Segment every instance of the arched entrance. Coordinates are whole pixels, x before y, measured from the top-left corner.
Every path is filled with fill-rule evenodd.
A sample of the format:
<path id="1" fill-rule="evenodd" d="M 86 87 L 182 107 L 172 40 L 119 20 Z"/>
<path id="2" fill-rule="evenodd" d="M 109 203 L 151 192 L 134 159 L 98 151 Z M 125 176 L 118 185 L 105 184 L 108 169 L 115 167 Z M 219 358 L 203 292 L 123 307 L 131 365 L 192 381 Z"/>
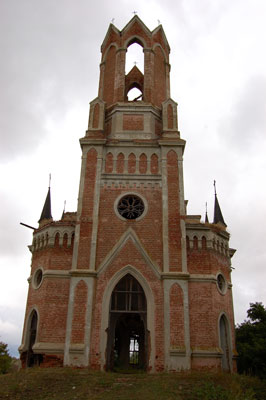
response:
<path id="1" fill-rule="evenodd" d="M 219 325 L 220 335 L 220 345 L 223 352 L 222 357 L 222 370 L 226 371 L 230 371 L 230 352 L 231 354 L 230 348 L 229 333 L 228 322 L 225 316 L 226 315 L 222 315 L 220 319 Z"/>
<path id="2" fill-rule="evenodd" d="M 36 340 L 37 327 L 37 323 L 38 319 L 36 311 L 33 311 L 30 320 L 30 324 L 29 328 L 28 337 L 29 342 L 27 354 L 27 362 L 26 360 L 27 367 L 31 367 L 35 365 L 36 365 L 36 356 L 33 352 L 32 348 Z"/>
<path id="3" fill-rule="evenodd" d="M 147 307 L 145 294 L 140 284 L 131 274 L 126 274 L 117 284 L 113 290 L 110 303 L 109 320 L 107 348 L 107 368 L 112 370 L 127 369 L 146 369 L 147 361 Z"/>

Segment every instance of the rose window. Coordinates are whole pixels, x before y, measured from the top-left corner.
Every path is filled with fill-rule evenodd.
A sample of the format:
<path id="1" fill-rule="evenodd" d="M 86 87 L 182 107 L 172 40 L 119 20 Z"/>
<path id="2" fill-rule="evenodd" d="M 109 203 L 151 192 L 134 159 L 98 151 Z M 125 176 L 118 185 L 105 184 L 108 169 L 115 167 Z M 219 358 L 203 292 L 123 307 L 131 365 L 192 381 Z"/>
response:
<path id="1" fill-rule="evenodd" d="M 142 215 L 144 211 L 144 204 L 142 200 L 142 199 L 135 195 L 127 195 L 123 197 L 122 197 L 119 202 L 117 208 L 118 211 L 121 216 L 126 219 L 136 219 Z"/>

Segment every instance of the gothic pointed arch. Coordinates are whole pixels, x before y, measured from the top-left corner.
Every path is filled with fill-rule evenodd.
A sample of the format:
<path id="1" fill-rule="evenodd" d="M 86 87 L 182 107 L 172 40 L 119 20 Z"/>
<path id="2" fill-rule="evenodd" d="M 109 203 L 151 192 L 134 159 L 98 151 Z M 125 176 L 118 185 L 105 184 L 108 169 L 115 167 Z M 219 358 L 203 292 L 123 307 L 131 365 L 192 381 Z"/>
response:
<path id="1" fill-rule="evenodd" d="M 220 347 L 222 351 L 221 366 L 222 370 L 227 371 L 231 371 L 232 369 L 232 348 L 231 335 L 230 324 L 228 319 L 224 312 L 220 315 L 219 322 L 219 337 Z"/>

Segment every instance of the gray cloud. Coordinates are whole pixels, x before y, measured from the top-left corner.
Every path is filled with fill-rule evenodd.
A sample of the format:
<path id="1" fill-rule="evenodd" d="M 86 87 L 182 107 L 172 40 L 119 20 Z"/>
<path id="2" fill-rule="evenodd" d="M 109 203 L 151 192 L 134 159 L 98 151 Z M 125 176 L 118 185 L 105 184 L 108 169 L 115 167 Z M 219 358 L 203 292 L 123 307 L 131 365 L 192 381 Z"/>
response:
<path id="1" fill-rule="evenodd" d="M 258 142 L 266 144 L 266 137 L 265 133 L 266 125 L 266 77 L 256 75 L 249 78 L 242 90 L 238 95 L 232 107 L 231 115 L 224 116 L 219 128 L 220 137 L 225 139 L 230 145 L 234 147 L 234 151 L 243 151 L 243 149 L 251 150 L 251 148 L 256 147 Z"/>

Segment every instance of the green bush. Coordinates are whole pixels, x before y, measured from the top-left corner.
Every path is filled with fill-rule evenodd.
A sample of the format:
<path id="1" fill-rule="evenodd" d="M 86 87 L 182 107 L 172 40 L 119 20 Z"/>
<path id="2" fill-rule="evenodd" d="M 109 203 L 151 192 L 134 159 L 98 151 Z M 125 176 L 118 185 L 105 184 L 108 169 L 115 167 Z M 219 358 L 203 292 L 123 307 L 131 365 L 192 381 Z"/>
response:
<path id="1" fill-rule="evenodd" d="M 7 346 L 8 345 L 0 341 L 0 374 L 4 374 L 8 372 L 9 372 L 11 366 L 12 360 L 12 359 L 8 352 Z"/>
<path id="2" fill-rule="evenodd" d="M 250 303 L 250 309 L 247 311 L 248 319 L 236 327 L 236 344 L 238 355 L 237 365 L 239 373 L 243 373 L 249 375 L 257 376 L 261 378 L 266 378 L 266 310 L 262 303 Z"/>

